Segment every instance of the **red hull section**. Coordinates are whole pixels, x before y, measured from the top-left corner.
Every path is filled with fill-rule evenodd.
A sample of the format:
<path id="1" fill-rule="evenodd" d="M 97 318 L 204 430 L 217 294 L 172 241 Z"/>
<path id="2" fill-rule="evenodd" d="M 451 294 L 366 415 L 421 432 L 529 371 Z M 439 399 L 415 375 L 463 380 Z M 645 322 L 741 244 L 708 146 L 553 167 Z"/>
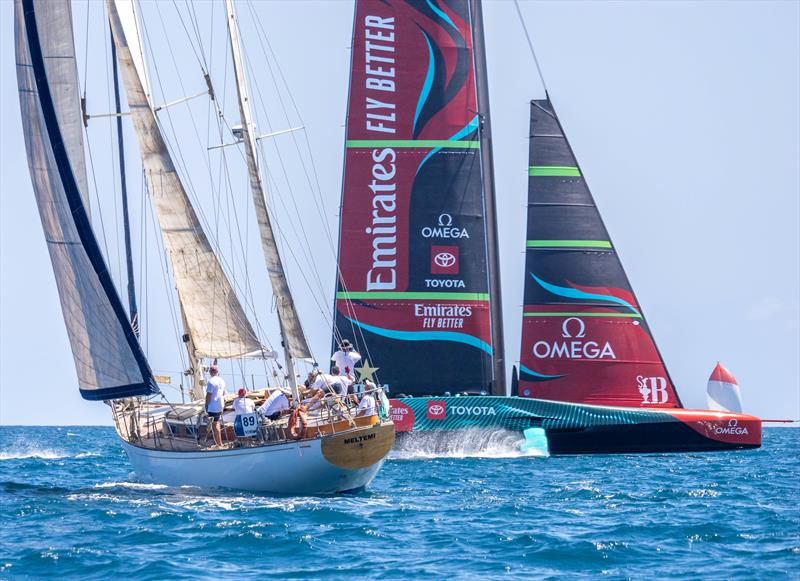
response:
<path id="1" fill-rule="evenodd" d="M 744 414 L 738 414 L 700 410 L 679 409 L 666 412 L 706 438 L 723 443 L 732 444 L 737 446 L 756 447 L 761 445 L 762 435 L 762 420 L 756 417 Z"/>

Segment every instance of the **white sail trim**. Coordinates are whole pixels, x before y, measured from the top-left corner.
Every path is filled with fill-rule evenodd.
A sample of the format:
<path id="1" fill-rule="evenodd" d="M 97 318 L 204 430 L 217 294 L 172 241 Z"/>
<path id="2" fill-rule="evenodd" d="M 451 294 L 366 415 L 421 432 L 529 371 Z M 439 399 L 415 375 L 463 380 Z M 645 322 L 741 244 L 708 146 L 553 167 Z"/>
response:
<path id="1" fill-rule="evenodd" d="M 147 82 L 137 21 L 133 3 L 129 0 L 107 0 L 109 15 L 132 122 L 137 136 L 145 173 L 166 248 L 171 260 L 179 299 L 183 308 L 188 333 L 191 337 L 197 357 L 236 358 L 263 349 L 202 228 L 172 161 L 147 92 Z"/>
<path id="2" fill-rule="evenodd" d="M 237 83 L 237 92 L 243 129 L 242 137 L 249 174 L 249 180 L 267 269 L 275 298 L 283 342 L 290 358 L 305 359 L 313 359 L 308 346 L 289 286 L 272 227 L 266 203 L 261 175 L 259 170 L 256 146 L 255 128 L 247 94 L 247 89 L 239 39 L 238 27 L 234 13 L 232 0 L 226 0 L 228 15 L 228 25 L 234 63 L 234 70 Z"/>
<path id="3" fill-rule="evenodd" d="M 81 222 L 83 230 L 79 232 L 76 220 L 88 217 L 80 201 L 76 202 L 78 212 L 73 212 L 67 192 L 68 187 L 74 201 L 86 198 L 79 96 L 77 92 L 77 71 L 75 67 L 70 4 L 68 0 L 36 1 L 28 18 L 34 17 L 55 116 L 55 128 L 52 115 L 46 118 L 37 84 L 22 1 L 15 0 L 15 42 L 22 125 L 33 187 L 48 248 L 82 395 L 88 399 L 107 399 L 152 393 L 154 389 L 146 362 L 127 322 L 117 294 L 106 274 L 106 287 L 101 277 L 106 271 L 87 220 Z M 69 169 L 59 165 L 50 134 L 58 134 L 66 151 Z M 94 264 L 80 233 L 94 248 Z"/>

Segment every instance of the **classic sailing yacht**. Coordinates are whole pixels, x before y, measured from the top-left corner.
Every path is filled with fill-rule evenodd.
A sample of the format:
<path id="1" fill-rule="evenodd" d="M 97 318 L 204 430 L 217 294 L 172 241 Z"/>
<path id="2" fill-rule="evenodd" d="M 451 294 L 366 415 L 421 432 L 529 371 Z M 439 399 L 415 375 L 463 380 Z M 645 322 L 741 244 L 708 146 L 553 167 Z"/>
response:
<path id="1" fill-rule="evenodd" d="M 223 429 L 224 445 L 213 445 L 204 413 L 205 361 L 221 359 L 274 358 L 276 354 L 262 345 L 210 242 L 173 161 L 152 99 L 134 4 L 131 0 L 108 0 L 107 9 L 133 127 L 137 136 L 144 172 L 176 288 L 192 379 L 192 403 L 175 404 L 165 400 L 136 334 L 135 302 L 130 302 L 130 319 L 119 297 L 90 220 L 78 84 L 70 3 L 66 0 L 15 0 L 16 51 L 19 93 L 30 171 L 77 371 L 81 396 L 89 400 L 103 400 L 111 406 L 117 433 L 135 470 L 142 478 L 166 484 L 237 488 L 287 494 L 323 494 L 362 489 L 374 478 L 395 439 L 392 422 L 377 415 L 358 417 L 352 399 L 328 396 L 315 403 L 317 410 L 297 406 L 303 396 L 297 386 L 296 363 L 311 356 L 282 266 L 265 201 L 233 2 L 225 2 L 241 120 L 241 135 L 264 256 L 271 281 L 285 355 L 284 388 L 291 391 L 296 406 L 291 416 L 264 421 L 253 413 L 236 417 L 237 430 Z M 249 394 L 256 402 L 267 398 L 267 389 Z M 210 76 L 205 76 L 213 100 Z"/>
<path id="2" fill-rule="evenodd" d="M 379 378 L 392 393 L 392 414 L 399 433 L 418 434 L 474 428 L 501 428 L 526 434 L 527 444 L 544 437 L 551 454 L 712 450 L 760 446 L 762 421 L 749 415 L 684 410 L 549 100 L 532 101 L 525 303 L 519 380 L 512 380 L 515 397 L 506 397 L 505 364 L 487 80 L 480 0 L 356 0 L 342 207 L 335 337 L 351 337 L 371 360 L 381 360 Z"/>

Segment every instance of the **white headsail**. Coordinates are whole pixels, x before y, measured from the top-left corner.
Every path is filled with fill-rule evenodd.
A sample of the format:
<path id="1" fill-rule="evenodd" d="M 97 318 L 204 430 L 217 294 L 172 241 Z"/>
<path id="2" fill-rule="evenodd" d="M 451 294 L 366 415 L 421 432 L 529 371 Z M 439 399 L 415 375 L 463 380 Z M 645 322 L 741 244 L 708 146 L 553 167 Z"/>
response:
<path id="1" fill-rule="evenodd" d="M 263 182 L 258 164 L 255 129 L 252 112 L 250 108 L 239 37 L 239 33 L 232 0 L 226 0 L 229 34 L 232 50 L 242 124 L 242 140 L 249 172 L 249 180 L 266 264 L 276 301 L 282 336 L 287 353 L 289 375 L 293 375 L 291 358 L 310 358 L 311 354 L 297 313 L 277 246 L 265 199 Z"/>
<path id="2" fill-rule="evenodd" d="M 150 369 L 134 333 L 112 281 L 89 222 L 80 107 L 70 5 L 69 0 L 15 0 L 15 21 L 17 75 L 24 134 L 33 187 L 54 272 L 82 396 L 87 399 L 110 399 L 150 394 L 157 391 Z"/>
<path id="3" fill-rule="evenodd" d="M 187 328 L 196 357 L 232 358 L 262 352 L 262 347 L 203 230 L 173 163 L 153 107 L 134 6 L 132 0 L 107 0 L 109 16 L 131 117 L 139 144 L 143 166 L 165 244 L 173 266 L 173 273 Z"/>
<path id="4" fill-rule="evenodd" d="M 708 408 L 712 410 L 740 413 L 742 412 L 741 394 L 737 381 L 728 369 L 718 362 L 709 379 L 707 389 L 707 400 Z"/>

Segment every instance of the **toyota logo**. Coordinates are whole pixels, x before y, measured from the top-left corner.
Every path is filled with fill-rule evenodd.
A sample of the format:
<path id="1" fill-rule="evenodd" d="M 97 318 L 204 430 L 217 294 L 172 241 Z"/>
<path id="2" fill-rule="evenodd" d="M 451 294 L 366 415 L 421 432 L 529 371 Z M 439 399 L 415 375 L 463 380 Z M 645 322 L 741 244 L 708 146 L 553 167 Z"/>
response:
<path id="1" fill-rule="evenodd" d="M 444 408 L 442 405 L 434 404 L 436 405 L 431 405 L 429 408 L 429 412 L 433 415 L 442 415 L 444 412 Z"/>
<path id="2" fill-rule="evenodd" d="M 456 261 L 455 255 L 449 252 L 441 252 L 436 254 L 434 258 L 434 263 L 440 267 L 450 267 L 454 265 Z"/>

